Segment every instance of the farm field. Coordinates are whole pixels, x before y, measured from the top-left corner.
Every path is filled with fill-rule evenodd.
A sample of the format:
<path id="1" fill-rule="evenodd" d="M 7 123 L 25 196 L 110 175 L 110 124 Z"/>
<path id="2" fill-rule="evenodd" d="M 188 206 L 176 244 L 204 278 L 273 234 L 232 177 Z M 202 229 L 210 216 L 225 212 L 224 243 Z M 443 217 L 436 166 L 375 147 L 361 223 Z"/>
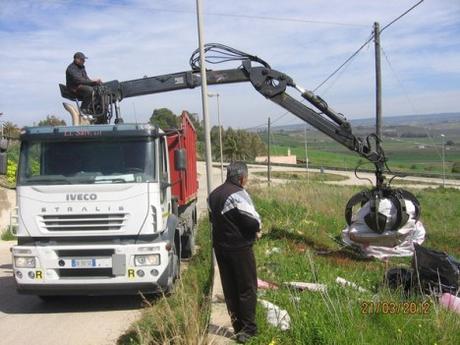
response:
<path id="1" fill-rule="evenodd" d="M 383 140 L 383 147 L 387 156 L 390 169 L 403 172 L 432 173 L 442 174 L 442 140 L 440 136 L 431 135 L 427 137 L 410 138 L 385 136 Z M 361 163 L 361 168 L 368 169 L 373 167 L 366 160 L 316 130 L 308 130 L 307 135 L 307 148 L 309 164 L 314 166 L 335 167 L 350 169 L 354 168 Z M 304 131 L 277 131 L 272 134 L 271 155 L 287 155 L 288 149 L 296 156 L 298 160 L 305 161 L 305 136 Z M 445 170 L 446 176 L 452 175 L 453 164 L 460 161 L 460 130 L 451 132 L 447 138 L 445 148 Z M 267 143 L 266 133 L 259 133 L 260 137 Z M 365 132 L 358 132 L 357 135 L 364 136 L 370 129 Z"/>
<path id="2" fill-rule="evenodd" d="M 460 344 L 460 316 L 440 308 L 434 298 L 416 294 L 406 297 L 402 293 L 389 291 L 382 282 L 386 265 L 381 261 L 362 259 L 350 251 L 342 249 L 335 240 L 344 227 L 343 208 L 348 198 L 359 189 L 352 187 L 333 187 L 322 184 L 309 184 L 292 182 L 285 185 L 265 189 L 254 187 L 251 192 L 263 221 L 265 234 L 255 246 L 259 278 L 272 282 L 280 286 L 277 290 L 259 290 L 260 297 L 273 303 L 288 311 L 291 318 L 291 328 L 284 332 L 268 324 L 264 310 L 259 304 L 257 318 L 261 334 L 249 344 L 386 344 L 390 338 L 405 344 Z M 422 205 L 422 220 L 428 232 L 424 245 L 460 257 L 460 238 L 459 217 L 460 191 L 440 188 L 415 192 Z M 296 292 L 283 287 L 283 282 L 298 281 L 327 284 L 327 292 Z M 411 303 L 418 308 L 411 311 L 370 312 L 367 306 L 373 303 L 392 303 L 396 305 Z M 363 292 L 337 285 L 334 280 L 339 276 L 353 282 L 368 290 Z M 409 259 L 394 259 L 389 261 L 388 267 L 411 265 Z"/>

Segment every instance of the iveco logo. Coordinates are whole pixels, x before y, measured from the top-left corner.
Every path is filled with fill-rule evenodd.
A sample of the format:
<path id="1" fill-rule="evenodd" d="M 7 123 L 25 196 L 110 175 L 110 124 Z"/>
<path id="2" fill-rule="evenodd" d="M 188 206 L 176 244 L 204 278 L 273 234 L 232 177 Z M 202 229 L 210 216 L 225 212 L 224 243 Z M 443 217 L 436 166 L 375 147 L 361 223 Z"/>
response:
<path id="1" fill-rule="evenodd" d="M 85 194 L 81 193 L 82 194 L 67 194 L 66 196 L 66 200 L 69 201 L 82 201 L 95 200 L 97 199 L 97 195 L 93 193 L 89 194 L 90 193 Z"/>

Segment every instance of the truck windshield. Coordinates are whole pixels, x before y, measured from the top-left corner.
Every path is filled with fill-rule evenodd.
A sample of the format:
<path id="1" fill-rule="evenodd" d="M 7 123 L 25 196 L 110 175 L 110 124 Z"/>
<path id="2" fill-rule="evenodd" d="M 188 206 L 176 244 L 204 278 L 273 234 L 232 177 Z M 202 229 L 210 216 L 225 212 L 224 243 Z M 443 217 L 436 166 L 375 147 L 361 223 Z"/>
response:
<path id="1" fill-rule="evenodd" d="M 106 183 L 141 183 L 155 180 L 154 149 L 154 141 L 141 140 L 94 141 L 36 142 L 22 142 L 18 185 L 40 185 Z"/>

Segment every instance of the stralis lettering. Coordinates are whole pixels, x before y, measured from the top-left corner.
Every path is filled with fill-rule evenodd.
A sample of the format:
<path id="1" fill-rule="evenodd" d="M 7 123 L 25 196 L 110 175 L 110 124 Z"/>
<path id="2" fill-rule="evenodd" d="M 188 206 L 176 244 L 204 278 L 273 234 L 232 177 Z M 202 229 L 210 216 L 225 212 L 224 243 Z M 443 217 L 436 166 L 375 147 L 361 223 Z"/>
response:
<path id="1" fill-rule="evenodd" d="M 82 194 L 67 194 L 66 196 L 66 200 L 69 201 L 84 201 L 95 200 L 97 199 L 97 195 L 93 193 L 89 194 L 84 194 L 80 193 Z"/>
<path id="2" fill-rule="evenodd" d="M 85 213 L 90 212 L 88 213 L 101 212 L 117 212 L 124 211 L 124 206 L 77 206 L 79 207 L 71 206 L 62 206 L 60 207 L 41 207 L 41 212 L 44 213 L 54 213 L 54 212 L 58 213 L 62 212 L 73 213 Z"/>

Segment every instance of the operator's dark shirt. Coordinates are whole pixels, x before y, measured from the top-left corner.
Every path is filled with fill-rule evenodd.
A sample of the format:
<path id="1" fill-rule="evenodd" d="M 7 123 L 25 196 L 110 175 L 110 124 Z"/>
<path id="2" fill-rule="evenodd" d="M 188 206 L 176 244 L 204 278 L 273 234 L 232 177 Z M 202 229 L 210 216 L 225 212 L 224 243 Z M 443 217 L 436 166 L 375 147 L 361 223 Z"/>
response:
<path id="1" fill-rule="evenodd" d="M 228 179 L 225 183 L 218 187 L 209 195 L 208 202 L 209 213 L 212 226 L 213 245 L 215 249 L 236 250 L 249 247 L 255 242 L 256 234 L 260 229 L 260 216 L 256 211 L 249 195 L 240 185 L 232 183 Z"/>
<path id="2" fill-rule="evenodd" d="M 80 66 L 73 62 L 67 67 L 66 74 L 66 86 L 70 91 L 75 92 L 77 87 L 80 85 L 87 85 L 92 86 L 97 85 L 97 82 L 93 81 L 89 78 L 87 74 L 84 66 Z"/>

